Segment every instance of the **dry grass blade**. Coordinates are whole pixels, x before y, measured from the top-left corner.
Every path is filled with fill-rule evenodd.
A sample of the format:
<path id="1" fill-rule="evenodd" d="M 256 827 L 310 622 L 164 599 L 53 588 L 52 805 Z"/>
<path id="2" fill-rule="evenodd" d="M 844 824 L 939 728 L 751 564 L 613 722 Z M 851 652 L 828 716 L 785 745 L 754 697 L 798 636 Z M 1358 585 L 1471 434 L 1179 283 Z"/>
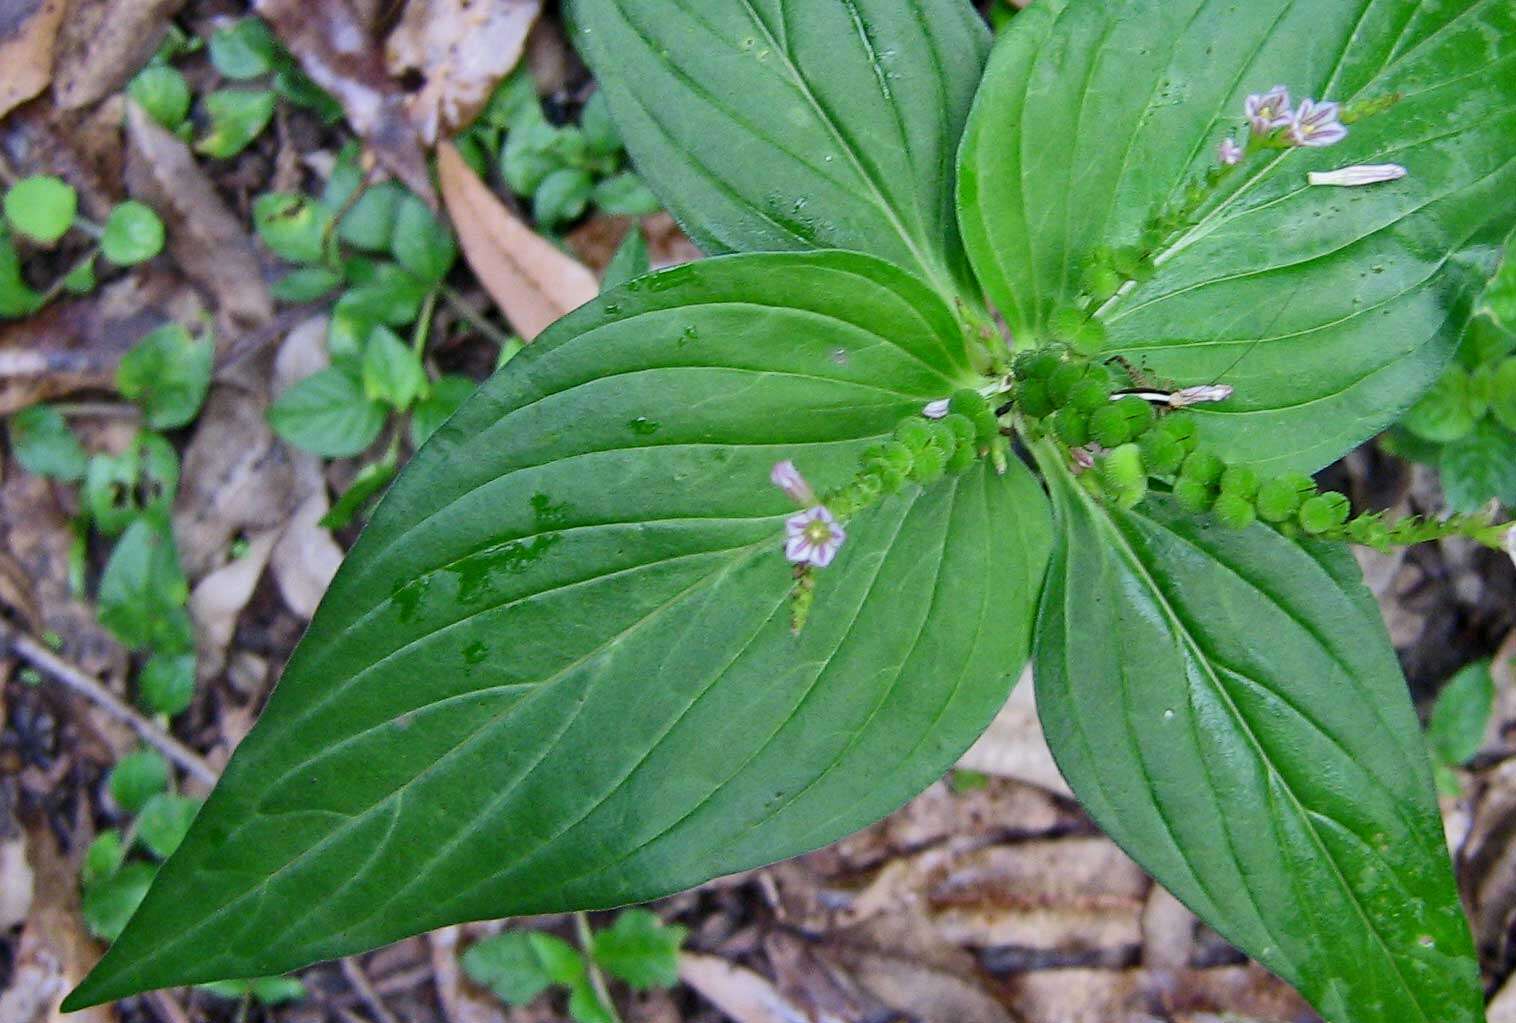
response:
<path id="1" fill-rule="evenodd" d="M 598 282 L 589 270 L 516 219 L 474 173 L 450 142 L 438 147 L 438 170 L 444 201 L 456 229 L 467 260 L 484 287 L 522 338 L 528 341 L 565 314 L 593 298 L 598 292 Z"/>

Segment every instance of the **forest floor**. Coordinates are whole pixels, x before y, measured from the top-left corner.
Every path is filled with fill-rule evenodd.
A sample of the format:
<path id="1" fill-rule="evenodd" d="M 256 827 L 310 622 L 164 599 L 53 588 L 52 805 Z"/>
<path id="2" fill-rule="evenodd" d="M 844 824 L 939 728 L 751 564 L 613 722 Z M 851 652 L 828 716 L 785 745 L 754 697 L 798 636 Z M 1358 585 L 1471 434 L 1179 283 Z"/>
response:
<path id="1" fill-rule="evenodd" d="M 122 354 L 165 322 L 212 325 L 216 348 L 209 396 L 194 421 L 164 430 L 183 468 L 171 514 L 194 633 L 193 692 L 182 712 L 155 715 L 143 696 L 147 656 L 101 622 L 99 586 L 117 540 L 79 525 L 86 488 L 26 471 L 8 446 L 0 461 L 0 1023 L 43 1023 L 104 949 L 82 899 L 86 849 L 107 828 L 132 836 L 137 825 L 107 789 L 113 766 L 142 745 L 141 730 L 174 737 L 176 791 L 197 798 L 248 731 L 362 520 L 322 526 L 335 501 L 407 447 L 396 430 L 353 457 L 318 458 L 269 428 L 267 409 L 291 384 L 324 367 L 332 296 L 274 298 L 289 269 L 254 228 L 254 203 L 267 192 L 321 192 L 350 167 L 373 185 L 391 176 L 426 190 L 429 151 L 521 61 L 553 125 L 579 123 L 595 85 L 566 39 L 554 0 L 494 0 L 488 15 L 460 0 L 270 3 L 282 43 L 307 64 L 346 17 L 368 42 L 322 84 L 347 108 L 378 111 L 360 130 L 282 81 L 273 112 L 241 151 L 216 157 L 208 133 L 242 131 L 236 112 L 211 125 L 200 102 L 179 135 L 128 111 L 127 89 L 173 28 L 170 61 L 199 98 L 231 83 L 238 53 L 213 54 L 206 42 L 250 13 L 240 0 L 12 0 L 0 6 L 0 186 L 37 174 L 59 175 L 78 191 L 80 213 L 98 223 L 129 195 L 157 209 L 168 229 L 162 254 L 129 269 L 100 268 L 94 285 L 65 290 L 31 317 L 0 321 L 0 418 L 48 401 L 91 455 L 131 450 L 143 414 L 116 389 Z M 706 886 L 651 906 L 664 922 L 687 928 L 675 988 L 639 993 L 614 988 L 623 1019 L 640 1023 L 850 1023 L 918 1020 L 933 1023 L 1303 1023 L 1316 1018 L 1294 993 L 1212 933 L 1103 837 L 1068 794 L 1041 740 L 1025 679 L 1004 714 L 958 770 L 885 821 L 818 853 Z M 1444 543 L 1362 560 L 1424 715 L 1444 682 L 1467 663 L 1495 656 L 1496 705 L 1477 756 L 1453 778 L 1442 808 L 1481 950 L 1494 1023 L 1516 1023 L 1512 926 L 1516 908 L 1516 684 L 1516 584 L 1509 561 L 1465 543 Z M 584 301 L 632 228 L 643 230 L 654 267 L 699 256 L 666 214 L 615 215 L 618 199 L 524 198 L 503 183 L 487 134 L 473 136 L 487 175 L 446 196 L 446 209 L 487 210 L 484 242 L 456 264 L 422 331 L 428 374 L 482 380 L 539 323 Z M 292 1023 L 527 1023 L 568 1018 L 557 994 L 512 1008 L 464 975 L 460 955 L 506 923 L 458 927 L 300 973 L 300 997 L 260 999 L 198 989 L 163 992 L 78 1014 L 77 1023 L 275 1019 Z M 1367 446 L 1332 469 L 1332 481 L 1365 507 L 1437 509 L 1437 478 Z M 88 230 L 26 255 L 25 282 L 43 293 L 94 251 Z M 570 917 L 510 922 L 575 939 Z"/>

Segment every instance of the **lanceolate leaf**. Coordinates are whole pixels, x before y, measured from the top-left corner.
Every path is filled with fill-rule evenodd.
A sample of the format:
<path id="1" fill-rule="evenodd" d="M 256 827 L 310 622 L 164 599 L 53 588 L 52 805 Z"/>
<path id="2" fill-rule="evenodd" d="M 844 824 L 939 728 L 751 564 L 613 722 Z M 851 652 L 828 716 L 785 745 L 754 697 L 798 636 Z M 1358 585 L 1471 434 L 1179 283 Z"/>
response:
<path id="1" fill-rule="evenodd" d="M 1298 987 L 1332 1023 L 1454 1023 L 1482 1018 L 1478 970 L 1451 873 L 1423 743 L 1402 676 L 1377 612 L 1345 550 L 1298 544 L 1261 525 L 1236 533 L 1186 515 L 1167 497 L 1152 498 L 1133 513 L 1107 511 L 1057 469 L 1052 485 L 1059 532 L 1037 627 L 1036 679 L 1038 706 L 1051 750 L 1083 806 L 1137 861 L 1229 940 Z"/>
<path id="2" fill-rule="evenodd" d="M 1026 654 L 1034 597 L 1050 541 L 1045 498 L 1019 464 L 1004 478 L 985 468 L 898 495 L 852 521 L 837 562 L 817 575 L 816 603 L 801 635 L 791 635 L 792 568 L 782 555 L 782 520 L 795 509 L 767 480 L 774 461 L 788 456 L 821 489 L 849 479 L 859 451 L 930 400 L 971 380 L 961 331 L 946 305 L 912 277 L 868 256 L 819 253 L 730 256 L 647 276 L 609 293 L 552 327 L 443 425 L 387 495 L 336 580 L 265 712 L 137 917 L 70 1004 L 88 1004 L 147 987 L 277 972 L 459 920 L 626 904 L 819 846 L 889 811 L 942 773 L 994 715 Z"/>
<path id="3" fill-rule="evenodd" d="M 989 45 L 989 33 L 968 0 L 575 0 L 580 39 L 641 173 L 698 244 L 708 252 L 844 248 L 877 254 L 921 273 L 947 294 L 966 278 L 953 215 L 952 161 Z"/>
<path id="4" fill-rule="evenodd" d="M 1016 18 L 993 57 L 966 136 L 959 179 L 964 234 L 977 271 L 1020 338 L 1037 339 L 1051 311 L 1075 298 L 1085 262 L 1097 245 L 1134 245 L 1149 217 L 1179 200 L 1188 184 L 1217 163 L 1217 145 L 1230 134 L 1245 140 L 1244 97 L 1283 83 L 1295 96 L 1348 102 L 1401 94 L 1394 107 L 1353 124 L 1346 140 L 1332 147 L 1256 154 L 1199 210 L 1198 223 L 1159 250 L 1156 276 L 1120 296 L 1103 311 L 1114 351 L 1184 384 L 1225 381 L 1238 389 L 1231 403 L 1204 412 L 1209 439 L 1232 458 L 1314 470 L 1382 428 L 1430 385 L 1455 348 L 1467 312 L 1516 217 L 1516 17 L 1505 0 L 1249 0 L 1130 0 L 1114 3 L 1050 0 Z M 1389 161 L 1406 166 L 1403 181 L 1351 189 L 1308 186 L 1307 171 Z"/>

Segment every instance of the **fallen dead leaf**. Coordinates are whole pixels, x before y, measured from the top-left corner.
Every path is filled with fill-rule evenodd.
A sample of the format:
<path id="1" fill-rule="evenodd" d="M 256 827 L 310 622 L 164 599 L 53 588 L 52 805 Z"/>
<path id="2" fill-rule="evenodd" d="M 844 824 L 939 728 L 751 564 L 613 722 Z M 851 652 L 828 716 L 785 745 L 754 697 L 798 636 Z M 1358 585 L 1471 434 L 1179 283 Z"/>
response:
<path id="1" fill-rule="evenodd" d="M 218 312 L 225 317 L 225 326 L 238 332 L 264 324 L 273 316 L 273 304 L 254 248 L 245 226 L 220 197 L 216 188 L 186 145 L 151 119 L 138 105 L 129 102 L 126 116 L 128 151 L 126 178 L 131 195 L 152 205 L 166 222 L 169 251 L 188 277 L 214 297 Z"/>
<path id="2" fill-rule="evenodd" d="M 983 735 L 960 761 L 960 767 L 1036 785 L 1056 794 L 1072 798 L 1072 793 L 1059 771 L 1045 740 L 1036 711 L 1034 691 L 1030 667 L 1021 677 L 1007 702 Z"/>
<path id="3" fill-rule="evenodd" d="M 193 325 L 203 308 L 192 290 L 171 274 L 142 270 L 111 284 L 89 298 L 60 302 L 25 320 L 0 324 L 0 415 L 7 415 L 24 407 L 81 390 L 113 390 L 116 369 L 123 354 L 144 335 L 171 320 Z"/>
<path id="4" fill-rule="evenodd" d="M 75 109 L 89 105 L 117 91 L 142 67 L 157 48 L 168 28 L 169 19 L 183 6 L 184 0 L 109 0 L 103 3 L 72 3 L 72 17 L 65 21 L 59 43 L 59 57 L 54 79 L 54 99 L 62 109 Z"/>
<path id="5" fill-rule="evenodd" d="M 20 104 L 39 94 L 52 80 L 55 44 L 67 5 L 66 0 L 16 0 L 0 17 L 0 66 L 6 69 L 4 75 L 0 75 L 0 119 Z"/>
<path id="6" fill-rule="evenodd" d="M 679 974 L 681 981 L 693 989 L 736 1023 L 814 1023 L 803 1012 L 784 998 L 770 981 L 761 975 L 719 957 L 686 952 L 679 956 Z"/>
<path id="7" fill-rule="evenodd" d="M 325 489 L 319 489 L 308 497 L 295 513 L 272 553 L 271 569 L 285 603 L 297 616 L 310 620 L 343 560 L 343 551 L 329 531 L 318 524 L 330 508 Z"/>
<path id="8" fill-rule="evenodd" d="M 15 959 L 8 986 L 0 996 L 0 1023 L 112 1023 L 116 1015 L 111 1006 L 96 1006 L 65 1017 L 57 1010 L 65 993 L 80 981 L 98 957 L 99 950 L 83 931 L 78 902 L 77 874 L 69 858 L 63 854 L 49 828 L 40 824 L 26 828 L 28 859 L 36 865 L 35 896 L 16 948 Z"/>
<path id="9" fill-rule="evenodd" d="M 438 146 L 438 169 L 443 197 L 470 266 L 521 337 L 528 341 L 565 314 L 594 298 L 600 289 L 593 273 L 516 219 L 474 173 L 451 143 Z"/>
<path id="10" fill-rule="evenodd" d="M 266 398 L 235 386 L 214 384 L 184 458 L 180 492 L 174 508 L 174 527 L 182 563 L 191 580 L 198 580 L 219 564 L 228 545 L 240 533 L 256 534 L 283 527 L 292 508 L 321 487 L 319 463 L 310 456 L 292 450 L 275 437 L 265 418 Z"/>
<path id="11" fill-rule="evenodd" d="M 352 127 L 396 177 L 435 208 L 437 204 L 420 139 L 408 116 L 404 95 L 386 72 L 379 48 L 348 0 L 256 0 L 256 11 L 266 18 L 312 80 L 333 95 L 342 106 Z"/>
<path id="12" fill-rule="evenodd" d="M 1010 1023 L 1012 1017 L 986 987 L 986 978 L 972 954 L 946 941 L 919 913 L 909 912 L 877 919 L 862 927 L 832 936 L 824 942 L 825 955 L 845 967 L 855 980 L 885 1004 L 908 1018 L 945 1023 Z"/>
<path id="13" fill-rule="evenodd" d="M 196 626 L 196 638 L 199 655 L 197 670 L 202 680 L 219 675 L 225 664 L 227 650 L 234 635 L 238 617 L 251 598 L 279 536 L 279 530 L 269 530 L 250 538 L 244 554 L 207 575 L 196 585 L 189 598 L 188 611 Z"/>
<path id="14" fill-rule="evenodd" d="M 414 71 L 422 75 L 425 83 L 409 100 L 409 113 L 424 142 L 433 145 L 444 132 L 466 126 L 485 107 L 495 87 L 519 62 L 527 35 L 540 13 L 541 0 L 411 0 L 401 21 L 387 41 L 388 63 L 392 74 Z"/>
<path id="15" fill-rule="evenodd" d="M 428 935 L 436 991 L 443 1010 L 442 1018 L 452 1023 L 505 1023 L 506 1016 L 499 1000 L 492 995 L 477 988 L 465 979 L 458 962 L 464 950 L 460 947 L 461 927 L 453 926 L 435 931 Z"/>

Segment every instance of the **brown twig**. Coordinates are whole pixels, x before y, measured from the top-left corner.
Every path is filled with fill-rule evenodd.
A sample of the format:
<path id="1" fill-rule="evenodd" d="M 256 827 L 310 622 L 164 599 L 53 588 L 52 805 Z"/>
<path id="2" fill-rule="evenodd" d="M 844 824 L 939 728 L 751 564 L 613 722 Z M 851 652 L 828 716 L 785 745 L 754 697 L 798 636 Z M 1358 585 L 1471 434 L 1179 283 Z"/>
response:
<path id="1" fill-rule="evenodd" d="M 185 770 L 189 774 L 208 785 L 215 785 L 218 775 L 200 755 L 160 728 L 111 692 L 102 684 L 79 668 L 56 655 L 43 644 L 0 618 L 0 650 L 8 650 L 54 681 L 91 701 L 113 717 L 132 728 L 142 739 Z"/>
<path id="2" fill-rule="evenodd" d="M 344 976 L 376 1018 L 379 1023 L 399 1023 L 385 1004 L 382 998 L 374 989 L 362 967 L 355 957 L 350 956 L 342 959 L 340 965 Z"/>

